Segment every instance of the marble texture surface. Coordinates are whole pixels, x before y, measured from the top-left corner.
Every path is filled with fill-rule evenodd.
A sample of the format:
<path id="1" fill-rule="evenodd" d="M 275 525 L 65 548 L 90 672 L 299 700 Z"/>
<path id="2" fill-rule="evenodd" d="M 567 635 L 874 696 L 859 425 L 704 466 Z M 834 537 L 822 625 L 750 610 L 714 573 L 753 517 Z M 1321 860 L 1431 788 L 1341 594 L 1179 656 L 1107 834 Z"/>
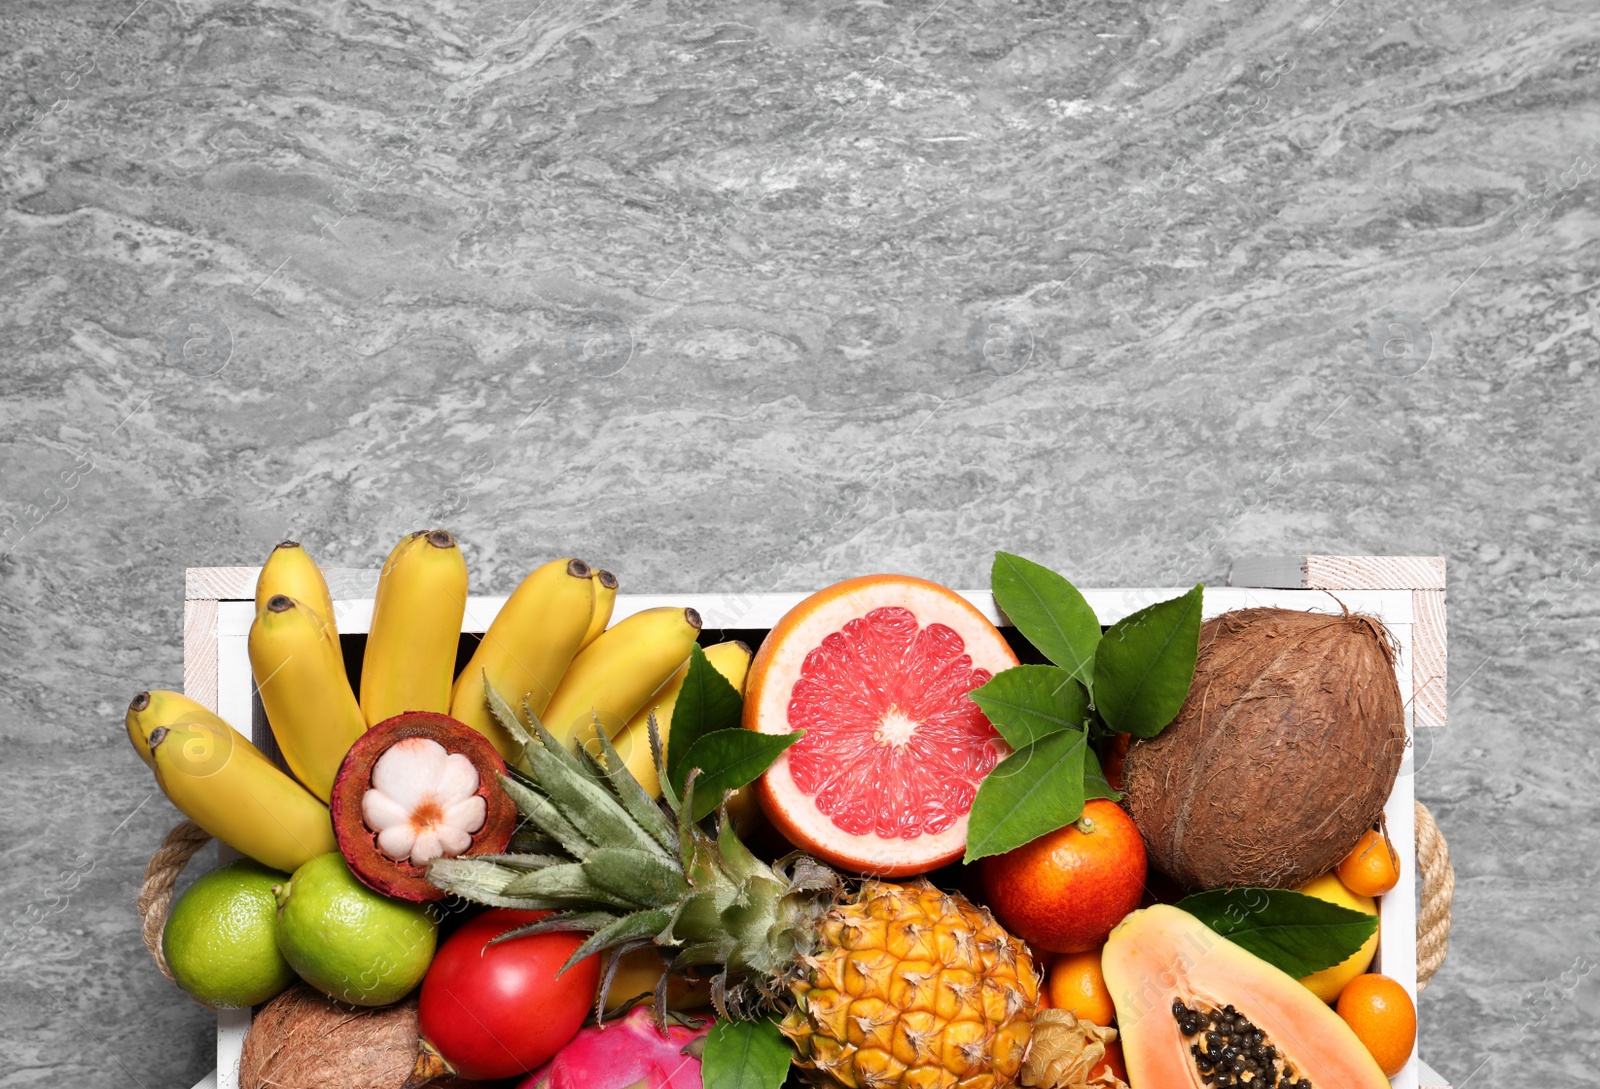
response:
<path id="1" fill-rule="evenodd" d="M 176 817 L 124 741 L 120 709 L 137 688 L 180 685 L 182 568 L 256 563 L 287 534 L 332 566 L 373 566 L 402 531 L 443 521 L 464 539 L 477 589 L 507 591 L 536 560 L 574 550 L 618 573 L 630 590 L 798 589 L 881 568 L 979 587 L 995 547 L 1023 552 L 1093 586 L 1222 581 L 1232 556 L 1264 552 L 1443 554 L 1450 560 L 1451 728 L 1432 739 L 1418 787 L 1449 838 L 1459 879 L 1451 960 L 1421 1002 L 1423 1054 L 1456 1084 L 1592 1085 L 1600 1062 L 1600 762 L 1595 743 L 1600 375 L 1600 12 L 1586 0 L 1171 0 L 1080 3 L 457 2 L 64 2 L 9 3 L 0 22 L 0 642 L 4 938 L 0 1086 L 188 1086 L 211 1067 L 211 1019 L 158 976 L 140 945 L 132 901 L 144 860 Z"/>

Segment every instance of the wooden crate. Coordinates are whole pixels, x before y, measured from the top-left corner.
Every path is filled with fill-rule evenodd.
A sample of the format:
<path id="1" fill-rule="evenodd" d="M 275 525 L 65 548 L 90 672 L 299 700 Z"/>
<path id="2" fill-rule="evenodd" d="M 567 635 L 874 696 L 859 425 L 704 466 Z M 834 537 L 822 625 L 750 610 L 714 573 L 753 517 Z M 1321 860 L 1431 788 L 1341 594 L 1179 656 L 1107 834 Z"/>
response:
<path id="1" fill-rule="evenodd" d="M 1391 631 L 1402 649 L 1396 669 L 1406 704 L 1406 731 L 1444 726 L 1445 641 L 1443 560 L 1432 558 L 1278 557 L 1236 562 L 1229 586 L 1206 588 L 1205 617 L 1254 605 L 1334 612 L 1342 606 L 1379 617 Z M 185 611 L 185 692 L 251 736 L 265 752 L 277 752 L 255 694 L 247 648 L 258 568 L 192 568 L 187 572 Z M 1404 982 L 1414 998 L 1416 976 L 1414 859 L 1413 767 L 1409 753 L 1385 810 L 1391 837 L 1401 849 L 1400 883 L 1381 900 L 1382 928 L 1376 969 Z M 760 634 L 807 594 L 793 593 L 618 595 L 613 620 L 662 604 L 697 608 L 712 642 L 726 629 Z M 340 635 L 360 635 L 369 631 L 377 571 L 333 569 L 326 572 Z M 251 1011 L 218 1012 L 217 1070 L 195 1088 L 237 1089 L 239 1058 Z M 1103 624 L 1110 624 L 1151 603 L 1178 595 L 1183 588 L 1087 589 L 1083 593 Z M 461 630 L 481 634 L 505 602 L 505 596 L 470 596 Z M 1392 1082 L 1395 1089 L 1449 1089 L 1442 1080 L 1414 1059 Z M 962 593 L 994 623 L 1009 626 L 988 591 Z"/>

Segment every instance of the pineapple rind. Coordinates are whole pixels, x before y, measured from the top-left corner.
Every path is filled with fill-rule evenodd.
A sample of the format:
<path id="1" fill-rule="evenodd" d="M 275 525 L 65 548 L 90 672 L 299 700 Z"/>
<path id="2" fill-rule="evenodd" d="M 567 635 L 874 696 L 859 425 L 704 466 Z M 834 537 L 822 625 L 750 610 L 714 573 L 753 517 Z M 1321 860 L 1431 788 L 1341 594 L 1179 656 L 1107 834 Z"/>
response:
<path id="1" fill-rule="evenodd" d="M 995 1089 L 1016 1084 L 1038 1002 L 1038 983 L 1028 951 L 996 925 L 987 911 L 920 881 L 904 885 L 873 882 L 828 914 L 821 926 L 822 948 L 804 961 L 806 975 L 790 987 L 796 1004 L 780 1026 L 796 1048 L 799 1064 L 849 1089 Z"/>

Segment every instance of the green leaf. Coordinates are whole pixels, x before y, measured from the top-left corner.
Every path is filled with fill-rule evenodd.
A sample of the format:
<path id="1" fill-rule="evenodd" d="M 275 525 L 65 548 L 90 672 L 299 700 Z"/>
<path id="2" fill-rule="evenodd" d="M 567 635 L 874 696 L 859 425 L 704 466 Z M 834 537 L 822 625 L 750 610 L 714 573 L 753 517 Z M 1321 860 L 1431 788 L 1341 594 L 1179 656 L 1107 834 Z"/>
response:
<path id="1" fill-rule="evenodd" d="M 1177 714 L 1187 696 L 1196 666 L 1202 606 L 1203 587 L 1198 585 L 1183 596 L 1143 608 L 1108 628 L 1095 653 L 1094 701 L 1097 710 L 1113 730 L 1143 738 L 1155 737 Z"/>
<path id="2" fill-rule="evenodd" d="M 1070 728 L 1083 729 L 1088 712 L 1089 696 L 1082 683 L 1067 670 L 1047 665 L 1022 665 L 999 672 L 985 684 L 969 693 L 1004 739 L 1014 750 L 1024 748 L 1047 734 Z"/>
<path id="3" fill-rule="evenodd" d="M 1378 928 L 1378 917 L 1294 891 L 1251 887 L 1208 891 L 1187 896 L 1174 905 L 1204 922 L 1208 927 L 1297 979 L 1337 964 L 1356 953 Z"/>
<path id="4" fill-rule="evenodd" d="M 669 736 L 665 739 L 668 776 L 675 785 L 681 786 L 688 767 L 686 760 L 693 745 L 702 737 L 714 732 L 741 728 L 743 702 L 740 693 L 709 662 L 701 648 L 695 644 L 690 651 L 688 670 L 681 688 L 673 705 Z"/>
<path id="5" fill-rule="evenodd" d="M 793 1055 L 791 1046 L 781 1033 L 776 1022 L 769 1019 L 747 1021 L 717 1020 L 705 1039 L 701 1072 L 705 1089 L 779 1089 L 787 1075 Z"/>
<path id="6" fill-rule="evenodd" d="M 1089 751 L 1085 732 L 1078 730 L 1064 730 L 1048 734 L 1004 759 L 981 782 L 969 816 L 965 863 L 1009 851 L 1081 817 L 1083 808 L 1085 755 Z"/>
<path id="7" fill-rule="evenodd" d="M 701 773 L 695 784 L 692 819 L 695 823 L 716 810 L 721 803 L 724 791 L 738 789 L 760 776 L 780 754 L 804 736 L 804 730 L 785 734 L 766 734 L 740 728 L 720 730 L 700 737 L 688 749 L 682 767 L 685 777 L 689 768 L 699 768 Z M 673 750 L 674 741 L 669 747 L 669 756 Z M 674 734 L 677 728 L 674 714 Z"/>
<path id="8" fill-rule="evenodd" d="M 1101 798 L 1116 801 L 1121 799 L 1122 794 L 1110 786 L 1099 759 L 1092 745 L 1086 749 L 1084 761 L 1084 799 Z"/>
<path id="9" fill-rule="evenodd" d="M 991 583 L 996 602 L 1020 632 L 1051 661 L 1091 686 L 1094 677 L 1096 647 L 1101 637 L 1100 624 L 1094 612 L 1082 595 L 1067 579 L 1038 564 L 1009 553 L 997 552 L 992 568 Z"/>

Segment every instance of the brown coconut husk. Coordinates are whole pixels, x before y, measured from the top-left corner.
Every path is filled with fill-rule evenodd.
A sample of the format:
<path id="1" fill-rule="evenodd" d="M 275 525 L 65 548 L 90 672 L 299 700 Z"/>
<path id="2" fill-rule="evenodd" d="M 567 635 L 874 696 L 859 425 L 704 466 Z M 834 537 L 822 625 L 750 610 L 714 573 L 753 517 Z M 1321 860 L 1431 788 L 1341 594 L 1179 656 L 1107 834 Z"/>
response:
<path id="1" fill-rule="evenodd" d="M 302 984 L 278 996 L 256 1013 L 245 1041 L 240 1064 L 240 1089 L 398 1089 L 411 1073 L 417 1049 L 417 1008 L 415 998 L 398 1005 L 382 1008 L 359 1008 L 336 1002 Z"/>
<path id="2" fill-rule="evenodd" d="M 1227 613 L 1202 624 L 1199 659 L 1190 693 L 1177 718 L 1156 738 L 1132 743 L 1125 764 L 1127 808 L 1141 830 L 1152 864 L 1191 890 L 1243 886 L 1296 887 L 1334 868 L 1379 817 L 1395 781 L 1405 750 L 1403 702 L 1394 670 L 1395 644 L 1379 620 L 1359 614 L 1332 615 L 1256 607 Z"/>

